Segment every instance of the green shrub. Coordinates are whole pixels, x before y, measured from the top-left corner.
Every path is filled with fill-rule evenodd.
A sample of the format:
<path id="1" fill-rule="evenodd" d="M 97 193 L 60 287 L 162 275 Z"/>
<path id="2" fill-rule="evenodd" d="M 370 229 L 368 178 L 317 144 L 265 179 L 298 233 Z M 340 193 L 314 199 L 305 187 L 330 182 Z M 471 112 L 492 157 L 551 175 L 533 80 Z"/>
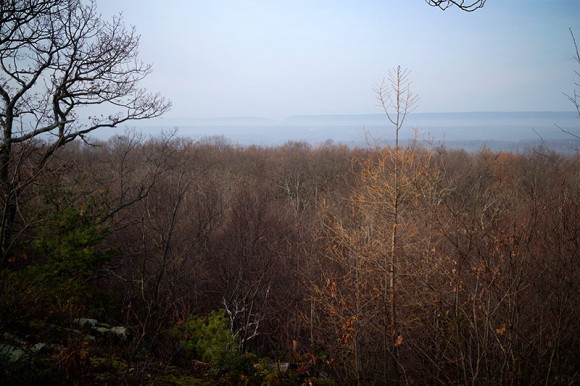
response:
<path id="1" fill-rule="evenodd" d="M 174 333 L 182 342 L 182 347 L 184 351 L 203 361 L 208 362 L 214 365 L 220 365 L 231 361 L 236 356 L 238 344 L 232 333 L 227 319 L 223 310 L 213 311 L 209 314 L 205 316 L 190 316 L 183 324 L 178 326 L 174 329 Z"/>
<path id="2" fill-rule="evenodd" d="M 42 319 L 46 317 L 57 318 L 67 318 L 85 316 L 100 318 L 110 309 L 116 309 L 112 296 L 93 282 L 87 281 L 90 276 L 94 276 L 98 268 L 113 257 L 113 252 L 99 250 L 98 245 L 106 234 L 97 217 L 89 214 L 83 207 L 68 207 L 60 210 L 47 210 L 45 216 L 48 220 L 37 229 L 27 249 L 36 257 L 24 265 L 11 270 L 4 270 L 0 276 L 2 287 L 9 289 L 2 294 L 0 304 L 4 307 L 17 307 L 21 316 L 36 316 Z M 9 314 L 0 312 L 0 319 L 10 318 Z"/>
<path id="3" fill-rule="evenodd" d="M 86 214 L 84 210 L 76 207 L 69 207 L 54 214 L 46 225 L 40 229 L 33 243 L 34 250 L 45 257 L 45 263 L 38 266 L 47 275 L 73 277 L 80 277 L 112 257 L 110 251 L 98 251 L 96 247 L 102 240 L 106 234 L 106 230 L 100 225 L 99 218 Z"/>

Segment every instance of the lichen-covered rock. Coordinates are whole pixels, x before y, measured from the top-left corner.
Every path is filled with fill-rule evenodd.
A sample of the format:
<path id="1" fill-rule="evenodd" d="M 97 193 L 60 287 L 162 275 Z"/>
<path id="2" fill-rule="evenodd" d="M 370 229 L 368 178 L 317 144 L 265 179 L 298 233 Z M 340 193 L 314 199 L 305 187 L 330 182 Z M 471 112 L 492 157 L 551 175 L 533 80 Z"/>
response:
<path id="1" fill-rule="evenodd" d="M 0 344 L 0 361 L 8 363 L 13 364 L 26 359 L 27 355 L 25 351 L 15 346 L 4 344 Z"/>
<path id="2" fill-rule="evenodd" d="M 81 327 L 85 327 L 85 326 L 93 328 L 97 326 L 98 322 L 96 319 L 84 318 L 78 318 L 73 321 Z"/>
<path id="3" fill-rule="evenodd" d="M 112 327 L 109 329 L 110 333 L 116 336 L 120 339 L 124 341 L 127 339 L 128 335 L 128 330 L 126 327 L 120 326 L 114 326 L 116 327 Z"/>
<path id="4" fill-rule="evenodd" d="M 99 333 L 104 335 L 110 332 L 110 330 L 108 328 L 104 327 L 95 327 L 94 330 L 95 331 Z"/>
<path id="5" fill-rule="evenodd" d="M 34 345 L 30 350 L 33 354 L 43 354 L 49 351 L 49 348 L 47 344 L 45 343 L 38 343 Z"/>

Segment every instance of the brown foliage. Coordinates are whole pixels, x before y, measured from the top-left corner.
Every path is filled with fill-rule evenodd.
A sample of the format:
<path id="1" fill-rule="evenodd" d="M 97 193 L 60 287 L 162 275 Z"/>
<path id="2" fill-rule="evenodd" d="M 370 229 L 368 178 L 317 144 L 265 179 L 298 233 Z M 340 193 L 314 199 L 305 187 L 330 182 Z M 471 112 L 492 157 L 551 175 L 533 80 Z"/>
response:
<path id="1" fill-rule="evenodd" d="M 122 309 L 106 313 L 117 323 L 129 326 L 133 330 L 130 354 L 146 348 L 166 362 L 179 358 L 179 345 L 168 331 L 189 316 L 225 308 L 233 330 L 241 339 L 240 350 L 305 362 L 310 373 L 321 372 L 339 379 L 369 383 L 393 379 L 393 367 L 385 367 L 384 357 L 395 356 L 401 381 L 451 383 L 536 383 L 573 382 L 577 374 L 579 311 L 580 170 L 578 157 L 566 157 L 539 151 L 527 154 L 433 150 L 417 146 L 398 149 L 353 149 L 330 145 L 315 147 L 293 144 L 277 148 L 240 148 L 227 143 L 193 142 L 169 136 L 147 140 L 129 134 L 92 147 L 75 145 L 57 152 L 53 165 L 75 165 L 38 177 L 20 211 L 34 241 L 37 214 L 47 207 L 66 207 L 74 203 L 100 219 L 110 232 L 98 248 L 116 250 L 115 258 L 91 271 L 90 282 L 115 295 Z M 19 312 L 13 290 L 0 299 L 11 311 L 2 313 L 4 327 L 18 315 L 33 315 L 41 309 L 33 298 L 19 304 L 30 312 Z M 388 279 L 393 223 L 393 203 L 397 203 L 397 285 L 392 287 Z M 397 302 L 398 329 L 392 330 L 389 315 L 392 298 Z M 22 246 L 27 266 L 43 260 Z M 69 190 L 46 201 L 41 194 L 51 191 L 60 192 L 63 186 Z M 396 197 L 392 178 L 395 162 L 398 166 L 398 193 Z M 70 308 L 70 318 L 87 317 L 80 308 Z"/>

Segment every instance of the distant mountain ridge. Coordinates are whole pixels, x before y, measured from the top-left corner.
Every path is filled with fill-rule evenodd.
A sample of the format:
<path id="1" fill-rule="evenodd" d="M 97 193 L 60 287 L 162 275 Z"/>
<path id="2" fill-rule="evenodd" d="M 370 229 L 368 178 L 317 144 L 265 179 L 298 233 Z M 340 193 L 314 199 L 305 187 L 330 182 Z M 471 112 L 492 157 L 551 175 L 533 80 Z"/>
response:
<path id="1" fill-rule="evenodd" d="M 555 116 L 577 117 L 576 111 L 482 111 L 478 112 L 474 111 L 472 112 L 412 112 L 408 114 L 408 118 L 419 117 L 455 117 L 459 118 L 472 117 L 488 117 L 492 118 L 499 117 L 528 117 L 539 116 L 537 117 Z M 384 113 L 379 112 L 377 113 L 343 114 L 324 114 L 300 115 L 288 116 L 285 120 L 289 121 L 293 120 L 316 119 L 343 119 L 347 120 L 366 119 L 376 119 L 385 117 Z"/>
<path id="2" fill-rule="evenodd" d="M 368 146 L 367 141 L 369 136 L 386 143 L 393 140 L 392 127 L 382 113 L 369 114 L 339 114 L 297 115 L 282 119 L 275 119 L 264 117 L 168 118 L 137 122 L 133 126 L 147 135 L 156 136 L 163 130 L 177 128 L 179 136 L 188 137 L 198 140 L 205 137 L 222 136 L 239 145 L 277 146 L 289 141 L 302 141 L 314 145 L 324 143 L 329 140 L 351 146 Z M 569 111 L 529 112 L 467 112 L 445 113 L 409 113 L 400 134 L 402 140 L 410 140 L 418 135 L 420 140 L 427 140 L 435 144 L 443 144 L 449 147 L 463 147 L 471 150 L 486 146 L 500 150 L 521 151 L 541 143 L 554 145 L 561 151 L 569 152 L 580 147 L 577 140 L 565 133 L 556 126 L 574 132 L 580 132 L 580 120 L 575 112 Z M 109 131 L 98 132 L 100 138 L 122 132 L 124 128 Z"/>
<path id="3" fill-rule="evenodd" d="M 375 113 L 315 114 L 304 114 L 294 115 L 279 119 L 263 116 L 225 116 L 221 117 L 217 116 L 203 117 L 179 117 L 171 118 L 163 117 L 157 119 L 159 120 L 200 121 L 212 122 L 227 121 L 235 123 L 240 122 L 264 121 L 265 122 L 282 122 L 306 120 L 338 120 L 347 121 L 371 119 L 384 119 L 386 115 L 380 111 Z M 408 114 L 408 118 L 467 118 L 473 118 L 522 117 L 544 117 L 551 116 L 555 117 L 578 118 L 576 111 L 473 111 L 471 112 L 412 112 Z"/>

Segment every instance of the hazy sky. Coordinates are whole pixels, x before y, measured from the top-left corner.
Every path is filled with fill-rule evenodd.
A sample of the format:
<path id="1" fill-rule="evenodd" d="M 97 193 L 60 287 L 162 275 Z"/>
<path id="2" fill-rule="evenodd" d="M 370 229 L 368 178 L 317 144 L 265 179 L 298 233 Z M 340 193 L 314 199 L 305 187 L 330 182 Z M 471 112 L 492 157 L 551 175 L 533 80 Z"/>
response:
<path id="1" fill-rule="evenodd" d="M 141 59 L 154 64 L 154 72 L 143 84 L 150 90 L 160 92 L 173 101 L 173 109 L 166 117 L 190 117 L 259 116 L 277 118 L 305 114 L 342 114 L 379 112 L 373 88 L 397 65 L 410 69 L 414 91 L 421 97 L 417 112 L 518 111 L 573 110 L 561 92 L 574 91 L 574 49 L 569 29 L 573 29 L 580 45 L 580 0 L 488 0 L 484 8 L 472 13 L 434 8 L 419 0 L 97 0 L 99 11 L 106 17 L 122 11 L 126 24 L 135 26 L 141 37 Z"/>

